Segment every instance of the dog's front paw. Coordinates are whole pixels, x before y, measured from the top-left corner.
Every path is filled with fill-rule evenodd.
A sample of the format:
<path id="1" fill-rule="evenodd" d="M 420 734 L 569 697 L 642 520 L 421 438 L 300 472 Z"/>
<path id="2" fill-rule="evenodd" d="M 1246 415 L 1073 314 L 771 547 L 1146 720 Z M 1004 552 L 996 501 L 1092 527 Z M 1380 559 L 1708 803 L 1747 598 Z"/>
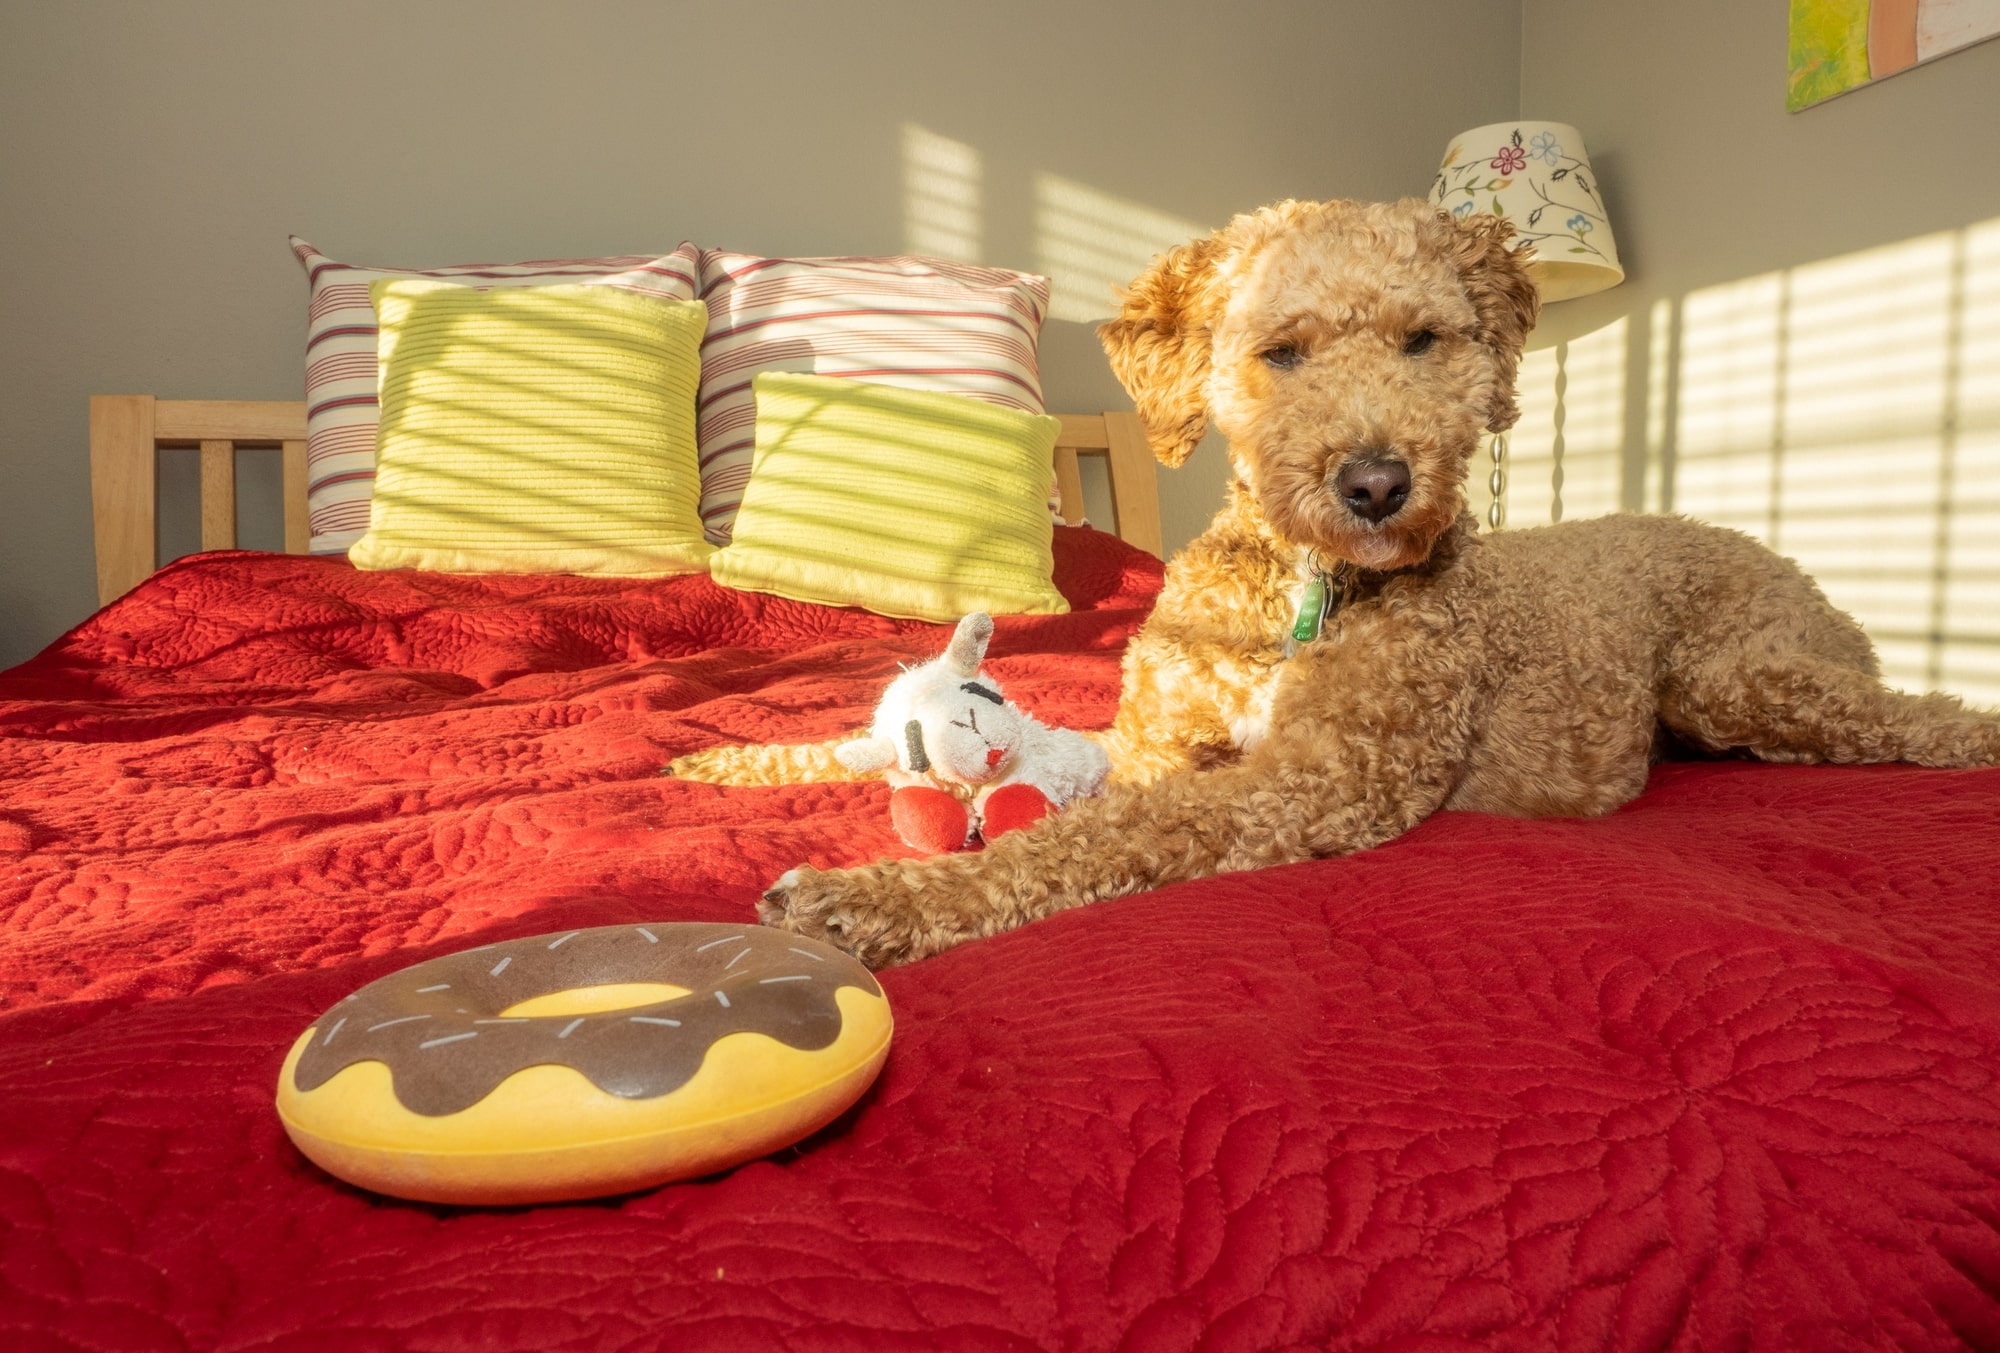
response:
<path id="1" fill-rule="evenodd" d="M 876 867 L 826 872 L 803 865 L 784 874 L 762 896 L 758 909 L 763 924 L 826 942 L 849 953 L 874 969 L 908 961 L 949 945 L 938 943 L 905 886 Z"/>

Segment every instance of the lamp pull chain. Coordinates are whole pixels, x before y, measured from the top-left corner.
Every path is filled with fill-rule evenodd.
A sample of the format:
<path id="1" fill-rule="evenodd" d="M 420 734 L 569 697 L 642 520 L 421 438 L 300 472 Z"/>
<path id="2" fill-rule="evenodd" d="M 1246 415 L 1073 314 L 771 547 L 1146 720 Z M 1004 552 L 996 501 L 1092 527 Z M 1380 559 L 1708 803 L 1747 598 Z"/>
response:
<path id="1" fill-rule="evenodd" d="M 1507 482 L 1505 459 L 1507 448 L 1506 434 L 1494 434 L 1489 445 L 1489 451 L 1492 463 L 1489 481 L 1492 499 L 1488 512 L 1489 525 L 1494 529 L 1500 529 L 1504 525 L 1506 517 L 1504 498 Z"/>

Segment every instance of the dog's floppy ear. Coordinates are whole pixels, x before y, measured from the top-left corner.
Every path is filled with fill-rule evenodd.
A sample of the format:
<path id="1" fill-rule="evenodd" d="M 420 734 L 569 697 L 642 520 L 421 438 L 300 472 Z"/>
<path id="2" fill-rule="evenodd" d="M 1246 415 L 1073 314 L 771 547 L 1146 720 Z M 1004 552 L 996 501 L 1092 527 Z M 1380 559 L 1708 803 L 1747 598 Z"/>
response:
<path id="1" fill-rule="evenodd" d="M 1223 249 L 1216 236 L 1175 247 L 1160 255 L 1122 292 L 1120 314 L 1098 330 L 1116 376 L 1133 400 L 1156 457 L 1169 468 L 1182 465 L 1206 431 L 1208 412 L 1204 390 L 1210 367 L 1210 320 L 1215 264 Z"/>
<path id="2" fill-rule="evenodd" d="M 1499 378 L 1489 414 L 1487 429 L 1497 432 L 1510 428 L 1520 418 L 1515 389 L 1520 356 L 1527 336 L 1536 322 L 1540 304 L 1539 290 L 1526 266 L 1530 251 L 1515 251 L 1508 246 L 1514 224 L 1497 216 L 1477 212 L 1461 221 L 1442 211 L 1439 215 L 1453 230 L 1453 246 L 1459 273 L 1479 319 L 1480 339 L 1494 352 Z"/>

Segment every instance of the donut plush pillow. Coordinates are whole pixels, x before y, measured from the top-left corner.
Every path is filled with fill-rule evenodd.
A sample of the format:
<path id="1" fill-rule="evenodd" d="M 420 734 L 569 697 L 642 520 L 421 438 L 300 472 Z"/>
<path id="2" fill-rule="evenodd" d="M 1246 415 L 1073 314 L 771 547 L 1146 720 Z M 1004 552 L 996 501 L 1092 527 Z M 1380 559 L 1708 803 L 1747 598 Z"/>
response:
<path id="1" fill-rule="evenodd" d="M 592 928 L 490 945 L 415 965 L 365 986 L 327 1011 L 297 1039 L 280 1073 L 276 1107 L 299 1150 L 330 1173 L 374 1191 L 421 1201 L 466 1204 L 518 1204 L 616 1194 L 719 1170 L 793 1143 L 837 1117 L 869 1087 L 886 1057 L 893 1027 L 885 996 L 869 971 L 847 955 L 811 940 L 751 925 L 665 923 Z"/>

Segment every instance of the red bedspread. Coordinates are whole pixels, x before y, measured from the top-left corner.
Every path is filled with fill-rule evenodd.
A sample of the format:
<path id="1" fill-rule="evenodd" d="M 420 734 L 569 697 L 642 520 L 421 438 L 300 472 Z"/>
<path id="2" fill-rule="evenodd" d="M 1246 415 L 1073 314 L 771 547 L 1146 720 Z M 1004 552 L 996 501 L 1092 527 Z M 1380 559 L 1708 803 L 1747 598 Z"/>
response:
<path id="1" fill-rule="evenodd" d="M 270 1105 L 278 1065 L 295 1034 L 346 991 L 409 962 L 496 939 L 615 921 L 745 919 L 758 889 L 791 864 L 856 862 L 896 850 L 879 784 L 725 790 L 661 778 L 667 757 L 726 739 L 805 741 L 858 727 L 897 663 L 934 654 L 946 630 L 726 592 L 701 579 L 656 583 L 357 574 L 340 563 L 229 553 L 174 565 L 0 684 L 0 1349 L 671 1349 L 1833 1348 L 2000 1346 L 2000 773 L 1670 764 L 1641 799 L 1608 820 L 1521 822 L 1450 813 L 1367 855 L 1171 888 L 1081 910 L 884 975 L 899 1031 L 878 1085 L 834 1126 L 779 1157 L 623 1200 L 471 1212 L 381 1200 L 332 1181 L 292 1151 Z M 1001 621 L 991 666 L 1017 700 L 1054 722 L 1100 726 L 1115 706 L 1118 653 L 1157 586 L 1157 566 L 1097 533 L 1059 532 L 1059 577 L 1075 613 Z"/>

